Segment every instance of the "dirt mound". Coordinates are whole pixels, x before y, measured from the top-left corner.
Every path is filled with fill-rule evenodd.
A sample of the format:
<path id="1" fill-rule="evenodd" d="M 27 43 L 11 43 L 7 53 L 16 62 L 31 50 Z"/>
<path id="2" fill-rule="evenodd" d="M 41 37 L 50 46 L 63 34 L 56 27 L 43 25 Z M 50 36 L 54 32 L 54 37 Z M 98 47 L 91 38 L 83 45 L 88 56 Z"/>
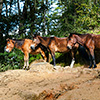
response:
<path id="1" fill-rule="evenodd" d="M 35 61 L 30 64 L 30 71 L 44 73 L 42 72 L 52 73 L 50 72 L 54 71 L 53 65 L 52 65 L 48 63 L 43 60 L 37 60 Z"/>
<path id="2" fill-rule="evenodd" d="M 99 98 L 100 92 L 100 70 L 98 69 L 91 69 L 80 67 L 74 68 L 64 67 L 56 66 L 54 70 L 53 66 L 46 62 L 40 61 L 36 61 L 30 64 L 30 70 L 26 71 L 27 70 L 10 70 L 5 72 L 1 72 L 0 75 L 0 100 L 100 100 L 100 96 Z"/>

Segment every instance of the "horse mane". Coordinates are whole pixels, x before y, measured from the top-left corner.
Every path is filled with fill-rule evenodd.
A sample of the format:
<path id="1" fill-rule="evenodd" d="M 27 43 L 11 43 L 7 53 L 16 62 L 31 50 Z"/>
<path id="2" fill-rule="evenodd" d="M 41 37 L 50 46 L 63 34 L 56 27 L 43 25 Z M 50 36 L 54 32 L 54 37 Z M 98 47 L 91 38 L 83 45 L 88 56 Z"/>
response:
<path id="1" fill-rule="evenodd" d="M 11 40 L 18 41 L 24 41 L 26 39 L 13 39 Z"/>
<path id="2" fill-rule="evenodd" d="M 87 35 L 87 33 L 83 34 L 77 33 L 70 33 L 68 37 L 69 38 L 73 36 L 71 35 L 75 35 L 74 34 L 79 36 L 82 35 Z M 92 35 L 90 34 L 88 33 L 88 35 Z"/>
<path id="3" fill-rule="evenodd" d="M 11 40 L 15 41 L 14 45 L 21 46 L 24 44 L 25 39 L 13 39 Z"/>
<path id="4" fill-rule="evenodd" d="M 84 34 L 78 33 L 70 33 L 70 35 L 74 35 L 72 34 L 79 35 L 86 35 L 87 34 L 91 35 L 93 34 L 85 33 Z"/>
<path id="5" fill-rule="evenodd" d="M 70 38 L 73 34 L 78 35 L 83 35 L 79 33 L 70 33 L 69 36 Z"/>

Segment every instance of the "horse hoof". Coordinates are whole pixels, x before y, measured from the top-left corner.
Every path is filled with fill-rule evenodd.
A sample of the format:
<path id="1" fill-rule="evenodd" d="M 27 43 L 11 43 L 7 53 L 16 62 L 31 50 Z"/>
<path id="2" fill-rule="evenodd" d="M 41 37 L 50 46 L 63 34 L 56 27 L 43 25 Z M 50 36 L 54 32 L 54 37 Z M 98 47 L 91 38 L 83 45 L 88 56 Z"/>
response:
<path id="1" fill-rule="evenodd" d="M 25 67 L 24 67 L 21 69 L 25 70 Z"/>
<path id="2" fill-rule="evenodd" d="M 29 70 L 31 68 L 27 67 L 26 70 Z"/>
<path id="3" fill-rule="evenodd" d="M 92 66 L 89 66 L 89 68 L 92 68 Z"/>
<path id="4" fill-rule="evenodd" d="M 93 69 L 97 67 L 96 64 L 93 68 Z"/>
<path id="5" fill-rule="evenodd" d="M 56 70 L 56 67 L 53 67 L 54 70 Z"/>

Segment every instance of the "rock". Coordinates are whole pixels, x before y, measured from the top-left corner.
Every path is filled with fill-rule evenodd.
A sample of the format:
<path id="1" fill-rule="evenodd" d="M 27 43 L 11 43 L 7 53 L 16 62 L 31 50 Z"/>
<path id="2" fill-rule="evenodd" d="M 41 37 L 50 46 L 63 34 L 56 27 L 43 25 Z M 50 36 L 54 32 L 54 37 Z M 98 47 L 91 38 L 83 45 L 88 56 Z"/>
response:
<path id="1" fill-rule="evenodd" d="M 32 62 L 30 65 L 30 71 L 37 72 L 42 72 L 40 73 L 45 72 L 49 73 L 54 72 L 54 66 L 46 62 L 34 61 L 36 62 Z"/>

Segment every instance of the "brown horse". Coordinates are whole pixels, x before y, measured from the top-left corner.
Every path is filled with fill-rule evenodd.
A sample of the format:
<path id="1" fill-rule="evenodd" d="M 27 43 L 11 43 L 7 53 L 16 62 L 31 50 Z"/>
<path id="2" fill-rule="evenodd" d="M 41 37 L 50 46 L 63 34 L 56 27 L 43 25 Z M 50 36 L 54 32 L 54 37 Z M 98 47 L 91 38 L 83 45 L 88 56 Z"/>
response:
<path id="1" fill-rule="evenodd" d="M 12 39 L 7 39 L 7 44 L 5 50 L 7 52 L 11 52 L 14 47 L 20 49 L 24 54 L 24 65 L 23 69 L 26 69 L 24 68 L 29 69 L 29 53 L 33 55 L 39 54 L 39 52 L 46 61 L 47 61 L 47 55 L 45 53 L 45 49 L 42 45 L 42 47 L 38 46 L 40 47 L 36 47 L 36 49 L 34 50 L 31 49 L 31 44 L 32 46 L 33 41 L 29 39 L 18 40 Z"/>
<path id="2" fill-rule="evenodd" d="M 96 65 L 95 59 L 94 50 L 99 49 L 100 49 L 100 35 L 88 34 L 70 34 L 68 40 L 69 38 L 68 42 L 68 46 L 67 47 L 71 49 L 73 48 L 76 43 L 78 43 L 85 47 L 87 49 L 89 56 L 90 61 L 90 65 L 89 68 L 93 67 L 92 66 L 92 61 L 94 65 L 93 69 L 94 68 L 98 67 Z"/>
<path id="3" fill-rule="evenodd" d="M 33 45 L 30 46 L 34 49 L 36 49 L 34 48 L 40 44 L 45 46 L 50 52 L 53 59 L 54 65 L 55 66 L 56 65 L 55 56 L 55 52 L 61 52 L 59 53 L 69 52 L 70 51 L 67 47 L 67 41 L 68 37 L 63 38 L 53 37 L 42 37 L 38 35 L 34 35 L 33 37 L 33 41 L 34 41 Z M 74 49 L 73 50 L 71 50 L 72 56 L 72 61 L 70 67 L 72 68 L 74 64 L 75 60 L 74 55 L 75 54 L 74 51 L 75 48 L 76 50 L 79 46 L 80 45 L 76 44 Z"/>

